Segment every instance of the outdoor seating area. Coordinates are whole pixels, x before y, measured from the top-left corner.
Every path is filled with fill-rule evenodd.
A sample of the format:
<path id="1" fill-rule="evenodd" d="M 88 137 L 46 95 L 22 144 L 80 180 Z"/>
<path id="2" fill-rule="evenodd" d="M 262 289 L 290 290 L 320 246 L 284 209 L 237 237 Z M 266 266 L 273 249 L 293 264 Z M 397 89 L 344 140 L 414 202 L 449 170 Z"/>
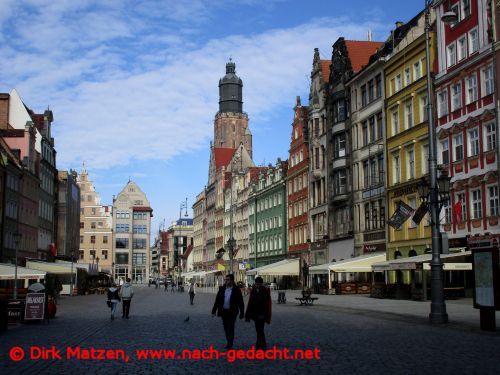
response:
<path id="1" fill-rule="evenodd" d="M 300 305 L 313 305 L 314 301 L 319 299 L 316 297 L 311 297 L 312 292 L 309 290 L 303 290 L 302 293 L 302 297 L 296 297 L 295 299 L 299 301 L 300 303 Z"/>

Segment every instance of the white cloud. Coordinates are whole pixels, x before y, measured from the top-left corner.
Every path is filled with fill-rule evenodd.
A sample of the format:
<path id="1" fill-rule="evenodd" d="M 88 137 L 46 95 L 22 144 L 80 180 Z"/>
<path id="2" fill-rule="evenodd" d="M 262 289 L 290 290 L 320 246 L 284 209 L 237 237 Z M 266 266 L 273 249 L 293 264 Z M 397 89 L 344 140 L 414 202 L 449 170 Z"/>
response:
<path id="1" fill-rule="evenodd" d="M 47 0 L 44 7 L 36 8 L 41 22 L 31 24 L 29 18 L 20 21 L 12 43 L 0 47 L 0 54 L 8 56 L 0 68 L 0 80 L 18 88 L 27 105 L 38 111 L 50 104 L 55 116 L 54 128 L 59 166 L 79 165 L 83 158 L 90 169 L 124 165 L 134 160 L 167 160 L 182 153 L 207 147 L 212 135 L 213 118 L 218 108 L 218 79 L 224 75 L 225 63 L 231 55 L 237 64 L 237 73 L 244 81 L 244 108 L 250 115 L 252 129 L 277 108 L 293 108 L 296 95 L 308 91 L 307 77 L 310 73 L 314 48 L 318 47 L 328 56 L 334 41 L 341 35 L 362 40 L 368 27 L 343 19 L 320 19 L 288 29 L 277 29 L 251 36 L 237 35 L 211 40 L 200 46 L 190 40 L 186 30 L 167 35 L 153 33 L 145 16 L 149 14 L 155 23 L 162 15 L 185 26 L 191 10 L 201 18 L 195 28 L 209 18 L 212 10 L 202 1 L 193 1 L 190 7 L 182 7 L 177 0 L 157 9 L 154 2 L 141 3 L 136 10 L 144 17 L 128 19 L 130 13 L 119 6 L 95 9 L 100 2 L 59 1 L 56 6 Z M 144 36 L 139 36 L 141 30 L 147 30 Z M 1 91 L 8 91 L 12 87 L 3 87 Z M 377 25 L 370 25 L 375 32 Z"/>

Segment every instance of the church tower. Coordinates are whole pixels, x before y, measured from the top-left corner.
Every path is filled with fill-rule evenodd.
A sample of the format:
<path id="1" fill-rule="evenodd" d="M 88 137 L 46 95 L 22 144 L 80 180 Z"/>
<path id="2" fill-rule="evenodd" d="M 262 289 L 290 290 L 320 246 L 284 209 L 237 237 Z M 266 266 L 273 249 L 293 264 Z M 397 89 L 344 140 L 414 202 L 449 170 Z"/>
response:
<path id="1" fill-rule="evenodd" d="M 214 125 L 214 148 L 229 148 L 236 149 L 241 143 L 252 157 L 252 135 L 248 126 L 248 115 L 243 110 L 243 100 L 242 91 L 243 85 L 242 81 L 236 74 L 236 70 L 235 63 L 230 60 L 226 65 L 226 74 L 219 82 L 219 110 L 215 116 Z"/>

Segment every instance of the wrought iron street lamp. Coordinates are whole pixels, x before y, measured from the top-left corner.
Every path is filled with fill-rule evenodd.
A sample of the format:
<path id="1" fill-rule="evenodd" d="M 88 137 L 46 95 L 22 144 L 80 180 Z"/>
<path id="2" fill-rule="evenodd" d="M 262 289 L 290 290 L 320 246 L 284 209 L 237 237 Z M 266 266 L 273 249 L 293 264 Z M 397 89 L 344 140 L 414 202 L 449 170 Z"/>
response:
<path id="1" fill-rule="evenodd" d="M 429 209 L 431 216 L 432 254 L 432 259 L 430 264 L 431 270 L 431 310 L 429 317 L 431 323 L 447 323 L 448 317 L 444 300 L 443 265 L 440 256 L 441 242 L 439 218 L 439 212 L 444 201 L 439 199 L 436 152 L 436 131 L 433 119 L 431 83 L 430 39 L 430 13 L 433 0 L 425 0 L 425 37 L 426 59 L 427 81 L 427 100 L 429 143 L 429 181 L 428 190 L 422 190 L 422 197 L 428 197 Z M 443 15 L 442 21 L 447 23 L 456 21 L 456 14 L 453 18 L 451 12 L 449 11 Z M 420 189 L 426 189 L 422 183 Z M 448 192 L 449 190 L 449 179 L 448 181 Z M 441 192 L 446 193 L 443 189 Z"/>

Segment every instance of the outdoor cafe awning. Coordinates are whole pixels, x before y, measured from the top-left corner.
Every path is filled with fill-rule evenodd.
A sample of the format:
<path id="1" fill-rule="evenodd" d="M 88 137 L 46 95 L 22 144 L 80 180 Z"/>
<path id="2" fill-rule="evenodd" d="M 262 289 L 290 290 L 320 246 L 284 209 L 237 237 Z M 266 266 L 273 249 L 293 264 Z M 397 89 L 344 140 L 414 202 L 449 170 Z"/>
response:
<path id="1" fill-rule="evenodd" d="M 71 274 L 71 262 L 69 265 L 61 263 L 54 263 L 38 261 L 31 260 L 27 260 L 26 263 L 27 267 L 33 269 L 43 271 L 47 273 L 56 274 Z M 75 262 L 73 268 L 73 274 L 77 274 L 77 267 Z"/>
<path id="2" fill-rule="evenodd" d="M 372 265 L 385 260 L 386 256 L 385 252 L 383 253 L 374 253 L 362 255 L 357 257 L 343 260 L 336 262 L 332 262 L 310 267 L 308 272 L 311 274 L 326 274 L 330 271 L 340 273 L 372 272 Z"/>
<path id="3" fill-rule="evenodd" d="M 400 258 L 374 264 L 372 266 L 373 271 L 405 270 L 412 270 L 417 269 L 417 265 L 422 264 L 424 269 L 430 269 L 430 262 L 432 258 L 432 254 L 425 254 L 406 258 Z M 472 269 L 472 264 L 465 262 L 465 257 L 472 254 L 470 251 L 463 251 L 461 252 L 446 254 L 441 254 L 440 257 L 444 266 L 444 270 L 468 270 Z M 463 257 L 464 262 L 459 262 L 459 257 Z"/>
<path id="4" fill-rule="evenodd" d="M 181 274 L 182 277 L 186 278 L 190 278 L 194 276 L 197 272 L 195 271 L 189 271 L 191 272 L 186 272 Z"/>
<path id="5" fill-rule="evenodd" d="M 255 275 L 286 276 L 299 276 L 299 258 L 295 258 L 293 259 L 287 259 L 250 270 L 245 273 L 248 275 Z"/>
<path id="6" fill-rule="evenodd" d="M 46 272 L 38 270 L 17 266 L 17 279 L 34 279 L 45 278 Z M 0 264 L 0 280 L 15 280 L 15 266 L 11 264 Z"/>

